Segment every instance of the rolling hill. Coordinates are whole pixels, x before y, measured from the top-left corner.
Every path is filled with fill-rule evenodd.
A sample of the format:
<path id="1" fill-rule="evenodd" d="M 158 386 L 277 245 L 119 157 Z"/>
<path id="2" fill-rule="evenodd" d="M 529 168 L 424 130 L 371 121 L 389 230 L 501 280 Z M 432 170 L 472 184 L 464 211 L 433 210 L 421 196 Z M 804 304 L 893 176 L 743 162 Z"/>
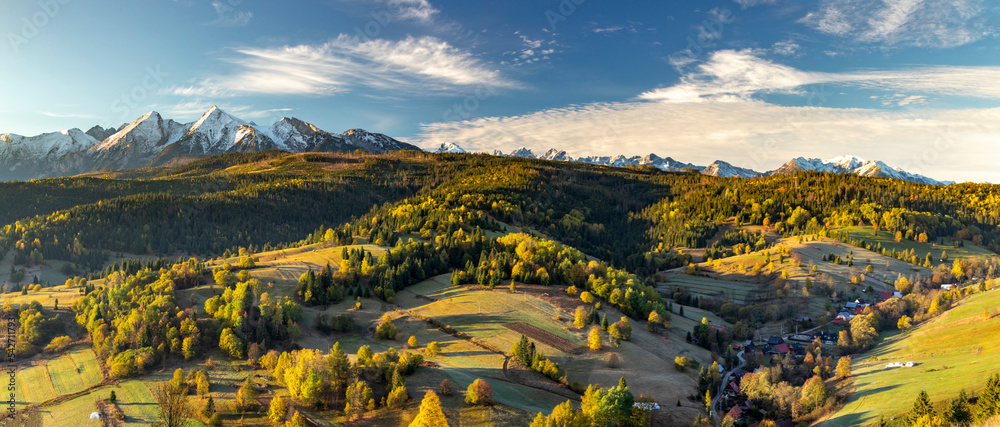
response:
<path id="1" fill-rule="evenodd" d="M 855 358 L 852 363 L 854 379 L 849 399 L 840 410 L 820 424 L 826 426 L 852 426 L 876 422 L 881 415 L 887 419 L 897 417 L 910 409 L 918 393 L 925 390 L 933 403 L 955 398 L 961 390 L 974 395 L 985 385 L 985 379 L 1000 371 L 1000 366 L 993 362 L 1000 356 L 1000 312 L 996 311 L 1000 303 L 1000 291 L 995 290 L 973 295 L 945 313 L 906 332 L 885 334 L 876 348 Z M 914 367 L 886 368 L 887 364 L 914 362 Z"/>

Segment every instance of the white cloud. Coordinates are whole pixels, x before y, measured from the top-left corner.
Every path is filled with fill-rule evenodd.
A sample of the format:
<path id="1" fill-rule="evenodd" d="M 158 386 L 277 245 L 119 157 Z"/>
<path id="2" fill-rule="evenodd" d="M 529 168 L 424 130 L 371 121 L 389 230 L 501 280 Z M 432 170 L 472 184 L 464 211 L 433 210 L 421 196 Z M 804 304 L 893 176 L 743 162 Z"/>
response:
<path id="1" fill-rule="evenodd" d="M 251 11 L 238 10 L 232 5 L 220 2 L 213 2 L 212 5 L 217 15 L 217 19 L 210 24 L 214 25 L 228 27 L 247 26 L 254 15 Z"/>
<path id="2" fill-rule="evenodd" d="M 723 50 L 713 52 L 708 60 L 698 65 L 695 70 L 682 76 L 679 83 L 674 86 L 652 90 L 640 95 L 640 99 L 673 102 L 696 102 L 716 97 L 725 97 L 729 99 L 750 99 L 753 95 L 761 93 L 796 93 L 801 91 L 803 86 L 819 84 L 831 84 L 877 90 L 888 90 L 952 96 L 974 97 L 984 99 L 1000 99 L 1000 67 L 965 67 L 943 66 L 918 67 L 881 71 L 865 71 L 836 73 L 804 71 L 759 57 L 751 50 Z"/>
<path id="3" fill-rule="evenodd" d="M 909 171 L 944 180 L 966 180 L 1000 182 L 1000 173 L 991 162 L 1000 152 L 994 138 L 1000 130 L 1000 109 L 891 111 L 813 107 L 787 107 L 756 101 L 731 103 L 707 102 L 692 104 L 635 102 L 623 103 L 598 103 L 546 110 L 520 116 L 479 118 L 474 120 L 424 124 L 418 139 L 425 148 L 452 141 L 471 151 L 490 151 L 497 149 L 508 152 L 522 145 L 541 153 L 552 147 L 566 150 L 572 155 L 640 155 L 652 152 L 687 162 L 706 165 L 720 158 L 736 165 L 761 170 L 771 170 L 797 156 L 828 158 L 846 154 L 881 160 Z"/>
<path id="4" fill-rule="evenodd" d="M 303 45 L 274 48 L 247 48 L 236 50 L 242 56 L 229 60 L 240 69 L 235 74 L 206 77 L 193 86 L 169 88 L 168 92 L 175 95 L 190 96 L 223 97 L 250 94 L 329 95 L 347 91 L 356 86 L 412 93 L 450 93 L 464 87 L 483 85 L 499 88 L 519 87 L 518 83 L 506 78 L 498 71 L 489 68 L 471 54 L 435 37 L 427 36 L 417 38 L 411 36 L 399 41 L 380 39 L 366 40 L 343 35 L 323 45 Z"/>
<path id="5" fill-rule="evenodd" d="M 89 114 L 71 113 L 57 113 L 46 111 L 40 111 L 39 114 L 49 117 L 58 118 L 65 118 L 88 119 L 98 119 L 101 117 L 94 115 Z"/>
<path id="6" fill-rule="evenodd" d="M 776 2 L 776 0 L 733 0 L 737 3 L 744 9 L 750 8 L 759 4 L 772 4 Z"/>
<path id="7" fill-rule="evenodd" d="M 557 51 L 553 46 L 557 43 L 553 40 L 533 39 L 517 32 L 513 33 L 519 36 L 521 41 L 521 49 L 505 52 L 503 56 L 509 56 L 513 58 L 502 62 L 502 64 L 508 64 L 518 66 L 535 63 L 541 61 L 550 59 L 550 56 Z"/>
<path id="8" fill-rule="evenodd" d="M 809 13 L 799 21 L 824 33 L 847 38 L 859 43 L 880 45 L 885 47 L 908 46 L 944 48 L 958 46 L 974 42 L 990 35 L 993 31 L 983 16 L 983 0 L 823 0 L 818 10 Z"/>
<path id="9" fill-rule="evenodd" d="M 884 96 L 872 96 L 869 98 L 879 100 L 883 106 L 897 106 L 901 107 L 921 105 L 927 103 L 927 97 L 920 95 L 908 95 L 897 93 Z"/>
<path id="10" fill-rule="evenodd" d="M 595 28 L 592 32 L 599 33 L 612 33 L 620 31 L 626 28 L 623 26 L 611 26 L 609 27 L 599 28 Z"/>
<path id="11" fill-rule="evenodd" d="M 771 50 L 776 54 L 786 56 L 792 56 L 797 54 L 801 48 L 801 46 L 795 42 L 791 40 L 787 40 L 783 41 L 780 41 L 774 44 Z"/>
<path id="12" fill-rule="evenodd" d="M 426 0 L 379 0 L 387 5 L 391 13 L 400 19 L 410 19 L 423 22 L 430 22 L 439 11 L 435 8 Z"/>

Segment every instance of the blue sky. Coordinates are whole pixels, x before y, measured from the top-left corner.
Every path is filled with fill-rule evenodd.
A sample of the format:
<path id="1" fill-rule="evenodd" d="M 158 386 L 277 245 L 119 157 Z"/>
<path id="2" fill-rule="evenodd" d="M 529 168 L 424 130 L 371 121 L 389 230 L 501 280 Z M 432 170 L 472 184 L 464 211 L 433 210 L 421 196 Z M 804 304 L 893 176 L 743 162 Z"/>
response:
<path id="1" fill-rule="evenodd" d="M 997 36 L 1000 6 L 984 0 L 759 0 L 635 1 L 567 0 L 498 1 L 438 0 L 220 1 L 171 0 L 118 1 L 42 0 L 0 4 L 0 61 L 0 131 L 29 135 L 73 127 L 118 126 L 153 109 L 181 121 L 192 121 L 212 105 L 262 125 L 292 115 L 335 133 L 358 126 L 429 147 L 453 141 L 469 150 L 564 149 L 572 155 L 657 154 L 703 165 L 717 159 L 760 170 L 769 170 L 796 156 L 827 158 L 848 154 L 879 160 L 939 179 L 1000 182 L 994 162 L 1000 155 L 1000 41 Z"/>

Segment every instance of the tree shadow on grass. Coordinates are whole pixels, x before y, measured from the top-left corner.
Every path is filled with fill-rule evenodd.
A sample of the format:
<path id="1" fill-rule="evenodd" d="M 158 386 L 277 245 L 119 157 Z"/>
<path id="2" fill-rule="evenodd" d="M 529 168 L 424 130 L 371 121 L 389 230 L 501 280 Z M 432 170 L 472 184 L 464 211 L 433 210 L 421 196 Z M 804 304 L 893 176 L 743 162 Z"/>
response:
<path id="1" fill-rule="evenodd" d="M 834 418 L 831 418 L 822 424 L 827 425 L 838 425 L 851 426 L 864 425 L 877 415 L 868 410 L 876 403 L 875 399 L 868 403 L 867 398 L 882 392 L 891 390 L 900 387 L 899 385 L 891 385 L 867 390 L 854 392 L 851 396 L 851 400 L 845 405 L 844 409 L 854 411 Z"/>

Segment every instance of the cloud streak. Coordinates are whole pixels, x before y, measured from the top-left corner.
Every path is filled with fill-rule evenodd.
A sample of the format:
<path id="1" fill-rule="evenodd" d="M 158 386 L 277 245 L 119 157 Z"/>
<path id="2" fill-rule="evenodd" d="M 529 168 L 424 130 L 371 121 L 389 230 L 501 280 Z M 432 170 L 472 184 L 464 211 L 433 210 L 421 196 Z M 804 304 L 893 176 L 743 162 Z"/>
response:
<path id="1" fill-rule="evenodd" d="M 238 69 L 234 74 L 207 77 L 190 86 L 169 88 L 170 94 L 183 96 L 227 97 L 251 94 L 284 95 L 314 95 L 327 96 L 349 91 L 354 87 L 361 86 L 379 90 L 421 94 L 452 93 L 468 87 L 487 84 L 498 88 L 518 88 L 520 84 L 503 76 L 499 71 L 490 68 L 470 53 L 432 36 L 412 37 L 397 41 L 381 39 L 364 40 L 346 35 L 341 36 L 322 45 L 301 45 L 272 48 L 246 48 L 237 50 L 238 58 L 228 60 Z"/>
<path id="2" fill-rule="evenodd" d="M 709 59 L 682 76 L 678 84 L 645 92 L 638 97 L 645 100 L 672 102 L 698 102 L 710 99 L 721 100 L 747 100 L 758 94 L 771 93 L 799 93 L 804 86 L 820 84 L 830 84 L 877 90 L 904 91 L 938 95 L 968 97 L 983 99 L 1000 99 L 1000 67 L 966 67 L 944 66 L 917 67 L 892 70 L 873 70 L 839 73 L 804 71 L 759 57 L 751 50 L 724 50 L 713 52 Z"/>
<path id="3" fill-rule="evenodd" d="M 983 16 L 983 0 L 823 0 L 818 10 L 809 13 L 799 21 L 823 33 L 844 38 L 863 45 L 875 45 L 889 48 L 903 46 L 942 48 L 954 47 L 972 43 L 992 34 L 991 26 Z"/>

